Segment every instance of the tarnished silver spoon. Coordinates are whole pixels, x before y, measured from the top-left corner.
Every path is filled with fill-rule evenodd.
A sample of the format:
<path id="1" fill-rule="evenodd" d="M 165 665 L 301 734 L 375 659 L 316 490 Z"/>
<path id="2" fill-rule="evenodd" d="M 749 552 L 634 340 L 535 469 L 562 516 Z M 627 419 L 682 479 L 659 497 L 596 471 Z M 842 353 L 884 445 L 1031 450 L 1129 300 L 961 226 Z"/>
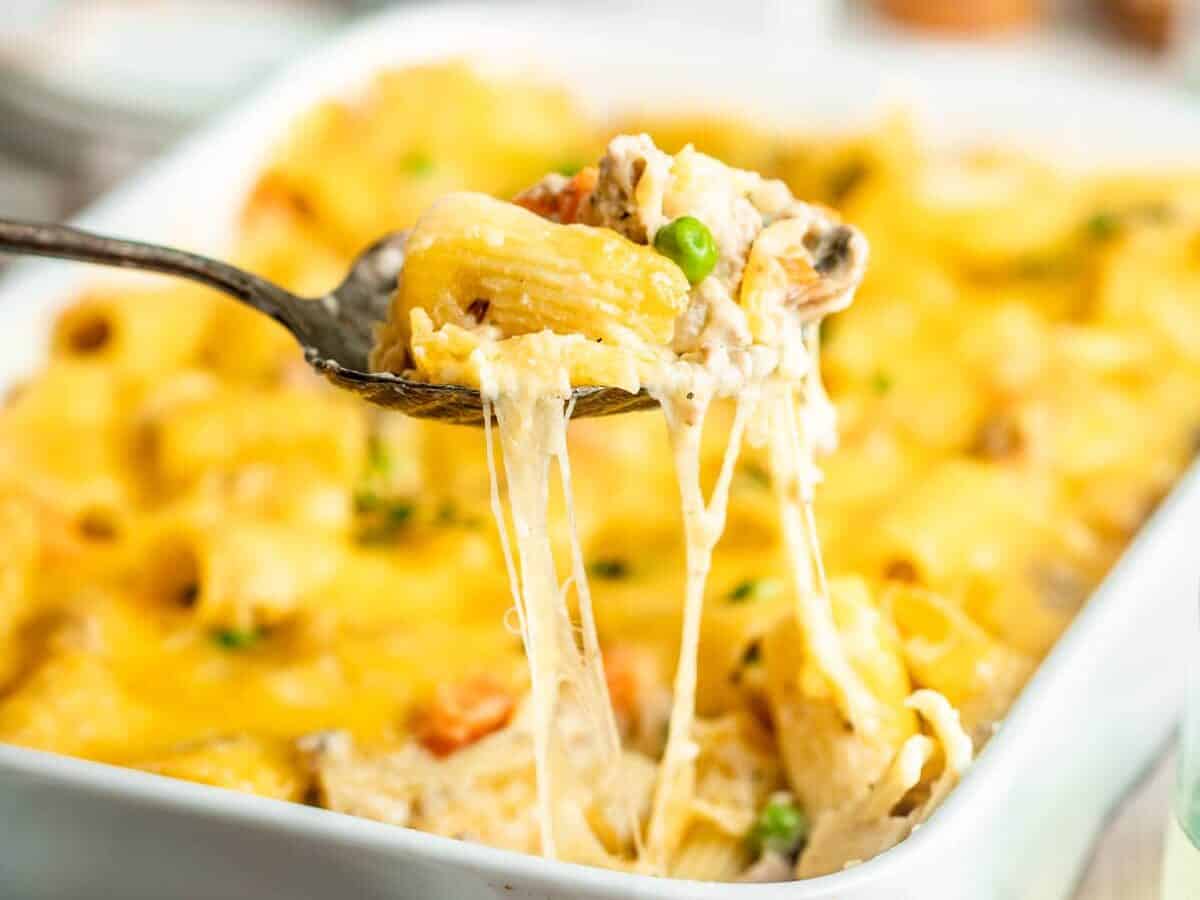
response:
<path id="1" fill-rule="evenodd" d="M 281 323 L 298 341 L 309 364 L 336 386 L 354 392 L 371 403 L 419 417 L 475 426 L 484 423 L 480 392 L 455 385 L 421 383 L 394 374 L 370 372 L 368 360 L 374 341 L 374 327 L 385 318 L 403 264 L 405 232 L 392 233 L 370 246 L 353 262 L 345 279 L 332 293 L 320 298 L 301 298 L 269 281 L 223 262 L 173 248 L 101 236 L 67 226 L 0 219 L 0 252 L 70 259 L 117 267 L 146 270 L 191 279 L 221 291 Z M 608 387 L 575 388 L 574 417 L 609 415 L 654 406 L 650 396 Z"/>

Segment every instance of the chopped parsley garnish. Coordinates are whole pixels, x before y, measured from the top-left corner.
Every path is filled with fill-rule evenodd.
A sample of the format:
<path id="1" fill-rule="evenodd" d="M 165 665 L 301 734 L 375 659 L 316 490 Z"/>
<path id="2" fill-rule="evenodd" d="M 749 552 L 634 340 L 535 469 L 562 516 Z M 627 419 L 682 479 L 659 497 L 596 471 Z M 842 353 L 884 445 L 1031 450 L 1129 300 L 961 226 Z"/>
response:
<path id="1" fill-rule="evenodd" d="M 384 441 L 378 435 L 373 435 L 368 439 L 366 478 L 383 478 L 390 474 L 392 467 L 392 462 L 389 449 Z"/>
<path id="2" fill-rule="evenodd" d="M 577 159 L 572 158 L 563 161 L 552 170 L 564 176 L 571 177 L 579 173 L 584 167 L 584 163 Z"/>
<path id="3" fill-rule="evenodd" d="M 626 560 L 614 557 L 598 559 L 592 562 L 588 568 L 590 574 L 594 577 L 605 580 L 622 580 L 629 577 L 631 573 L 631 567 Z"/>
<path id="4" fill-rule="evenodd" d="M 1106 241 L 1115 237 L 1128 225 L 1138 221 L 1151 224 L 1162 224 L 1170 220 L 1172 213 L 1171 209 L 1167 204 L 1153 202 L 1134 206 L 1119 211 L 1107 210 L 1098 211 L 1084 221 L 1084 230 L 1088 238 L 1098 242 Z"/>
<path id="5" fill-rule="evenodd" d="M 794 856 L 801 848 L 807 839 L 810 825 L 807 815 L 789 794 L 776 794 L 770 798 L 760 812 L 747 838 L 754 853 L 772 852 L 788 857 Z"/>
<path id="6" fill-rule="evenodd" d="M 366 466 L 359 485 L 355 491 L 353 501 L 357 520 L 356 541 L 364 546 L 390 543 L 408 525 L 416 509 L 411 500 L 391 495 L 389 483 L 393 473 L 394 464 L 387 444 L 377 435 L 372 435 L 368 441 Z"/>
<path id="7" fill-rule="evenodd" d="M 468 529 L 475 529 L 480 527 L 482 523 L 478 517 L 464 515 L 453 500 L 447 500 L 438 505 L 433 524 L 444 527 L 460 527 Z"/>
<path id="8" fill-rule="evenodd" d="M 434 161 L 428 154 L 419 151 L 415 151 L 405 156 L 401 163 L 401 167 L 404 172 L 415 177 L 424 177 L 433 173 L 436 167 Z"/>
<path id="9" fill-rule="evenodd" d="M 742 603 L 757 600 L 769 599 L 778 595 L 782 589 L 780 581 L 775 578 L 750 578 L 739 583 L 726 595 L 730 603 Z"/>
<path id="10" fill-rule="evenodd" d="M 384 502 L 380 496 L 373 491 L 366 489 L 360 489 L 354 493 L 354 508 L 356 513 L 361 514 L 366 514 L 379 510 Z"/>
<path id="11" fill-rule="evenodd" d="M 372 501 L 375 505 L 364 516 L 364 521 L 356 536 L 358 543 L 365 545 L 375 545 L 388 543 L 394 540 L 409 523 L 415 510 L 413 503 L 402 499 L 386 499 L 375 496 Z"/>
<path id="12" fill-rule="evenodd" d="M 884 371 L 878 369 L 872 377 L 871 385 L 874 392 L 878 395 L 883 395 L 888 393 L 894 385 L 894 381 L 891 375 Z"/>
<path id="13" fill-rule="evenodd" d="M 265 635 L 265 631 L 260 627 L 246 629 L 232 628 L 223 628 L 215 629 L 211 634 L 212 639 L 217 645 L 226 649 L 235 650 L 245 649 L 259 642 Z"/>
<path id="14" fill-rule="evenodd" d="M 1098 212 L 1089 218 L 1085 224 L 1085 229 L 1089 238 L 1098 241 L 1106 241 L 1116 236 L 1122 228 L 1122 221 L 1117 215 L 1110 212 Z"/>

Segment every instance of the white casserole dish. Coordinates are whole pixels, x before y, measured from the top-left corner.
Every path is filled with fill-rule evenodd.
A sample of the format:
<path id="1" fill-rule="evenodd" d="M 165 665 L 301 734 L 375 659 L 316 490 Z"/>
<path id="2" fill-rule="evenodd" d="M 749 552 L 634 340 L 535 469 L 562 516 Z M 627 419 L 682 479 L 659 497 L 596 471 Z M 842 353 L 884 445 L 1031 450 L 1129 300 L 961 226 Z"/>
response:
<path id="1" fill-rule="evenodd" d="M 1168 738 L 1181 699 L 1184 638 L 1200 569 L 1200 471 L 1192 470 L 1165 502 L 1041 668 L 967 778 L 928 825 L 899 847 L 844 873 L 796 884 L 716 885 L 656 880 L 555 863 L 331 813 L 8 746 L 0 746 L 0 892 L 5 897 L 236 898 L 539 898 L 727 898 L 985 900 L 1066 898 L 1105 816 Z M 599 12 L 558 15 L 528 7 L 455 7 L 387 13 L 352 30 L 80 218 L 85 225 L 128 236 L 164 240 L 220 254 L 227 244 L 242 197 L 275 140 L 293 117 L 321 97 L 353 90 L 380 67 L 447 56 L 470 56 L 511 68 L 514 59 L 568 85 L 602 108 L 643 97 L 649 107 L 736 107 L 794 123 L 851 124 L 902 98 L 940 140 L 991 138 L 1050 150 L 1073 162 L 1200 160 L 1200 110 L 1136 75 L 1102 77 L 1081 64 L 1029 65 L 1022 48 L 957 49 L 947 45 L 900 46 L 882 42 L 792 50 L 726 30 L 661 26 Z M 0 386 L 37 366 L 52 316 L 83 282 L 106 276 L 69 264 L 40 262 L 17 265 L 0 286 Z"/>

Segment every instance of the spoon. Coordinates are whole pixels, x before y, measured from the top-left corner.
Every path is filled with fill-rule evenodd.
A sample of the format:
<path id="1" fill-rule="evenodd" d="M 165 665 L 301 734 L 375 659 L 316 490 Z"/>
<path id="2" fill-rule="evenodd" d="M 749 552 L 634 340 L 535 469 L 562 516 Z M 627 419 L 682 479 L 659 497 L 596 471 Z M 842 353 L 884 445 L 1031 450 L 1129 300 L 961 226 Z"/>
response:
<path id="1" fill-rule="evenodd" d="M 363 251 L 352 264 L 344 280 L 331 294 L 318 298 L 302 298 L 265 279 L 228 264 L 207 257 L 167 247 L 112 238 L 61 225 L 30 223 L 0 219 L 0 252 L 53 257 L 163 273 L 197 281 L 221 291 L 281 323 L 301 345 L 307 362 L 337 387 L 354 392 L 371 403 L 417 417 L 478 426 L 483 425 L 483 403 L 479 391 L 455 385 L 422 383 L 389 373 L 370 372 L 368 358 L 374 343 L 374 326 L 386 318 L 404 260 L 405 231 L 389 234 Z M 656 402 L 644 393 L 633 394 L 613 387 L 585 387 L 572 390 L 574 417 L 608 415 L 652 407 Z"/>

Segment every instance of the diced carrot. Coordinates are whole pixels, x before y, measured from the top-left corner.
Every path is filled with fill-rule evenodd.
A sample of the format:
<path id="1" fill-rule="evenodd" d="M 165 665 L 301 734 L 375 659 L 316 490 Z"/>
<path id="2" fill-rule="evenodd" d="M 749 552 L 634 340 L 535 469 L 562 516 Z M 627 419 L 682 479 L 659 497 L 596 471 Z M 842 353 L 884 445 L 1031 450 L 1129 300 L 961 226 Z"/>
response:
<path id="1" fill-rule="evenodd" d="M 617 721 L 623 732 L 628 730 L 637 716 L 646 691 L 655 682 L 657 671 L 657 663 L 652 653 L 644 648 L 626 644 L 614 644 L 603 650 L 605 675 L 611 702 Z"/>
<path id="2" fill-rule="evenodd" d="M 417 719 L 414 730 L 421 743 L 437 756 L 445 756 L 473 743 L 505 726 L 511 718 L 515 705 L 514 696 L 508 688 L 488 675 L 478 675 L 458 683 L 440 685 L 430 703 Z"/>
<path id="3" fill-rule="evenodd" d="M 605 653 L 605 675 L 610 698 L 614 711 L 619 719 L 626 719 L 636 706 L 638 687 L 635 671 L 628 663 L 626 654 L 621 653 L 619 647 Z"/>
<path id="4" fill-rule="evenodd" d="M 564 224 L 575 223 L 578 219 L 579 210 L 586 197 L 590 195 L 596 186 L 598 171 L 593 167 L 586 167 L 573 177 L 567 189 L 563 194 L 559 210 L 559 221 Z"/>
<path id="5" fill-rule="evenodd" d="M 539 186 L 519 194 L 513 199 L 513 203 L 526 209 L 546 219 L 554 219 L 559 195 L 550 193 Z"/>
<path id="6" fill-rule="evenodd" d="M 799 256 L 795 257 L 787 257 L 780 260 L 780 264 L 791 284 L 799 286 L 807 286 L 820 280 L 820 276 L 808 261 Z"/>
<path id="7" fill-rule="evenodd" d="M 596 167 L 588 167 L 583 169 L 573 177 L 558 191 L 551 191 L 544 184 L 540 184 L 517 196 L 513 202 L 543 217 L 561 224 L 570 224 L 577 221 L 579 210 L 584 200 L 595 188 L 598 173 Z"/>

